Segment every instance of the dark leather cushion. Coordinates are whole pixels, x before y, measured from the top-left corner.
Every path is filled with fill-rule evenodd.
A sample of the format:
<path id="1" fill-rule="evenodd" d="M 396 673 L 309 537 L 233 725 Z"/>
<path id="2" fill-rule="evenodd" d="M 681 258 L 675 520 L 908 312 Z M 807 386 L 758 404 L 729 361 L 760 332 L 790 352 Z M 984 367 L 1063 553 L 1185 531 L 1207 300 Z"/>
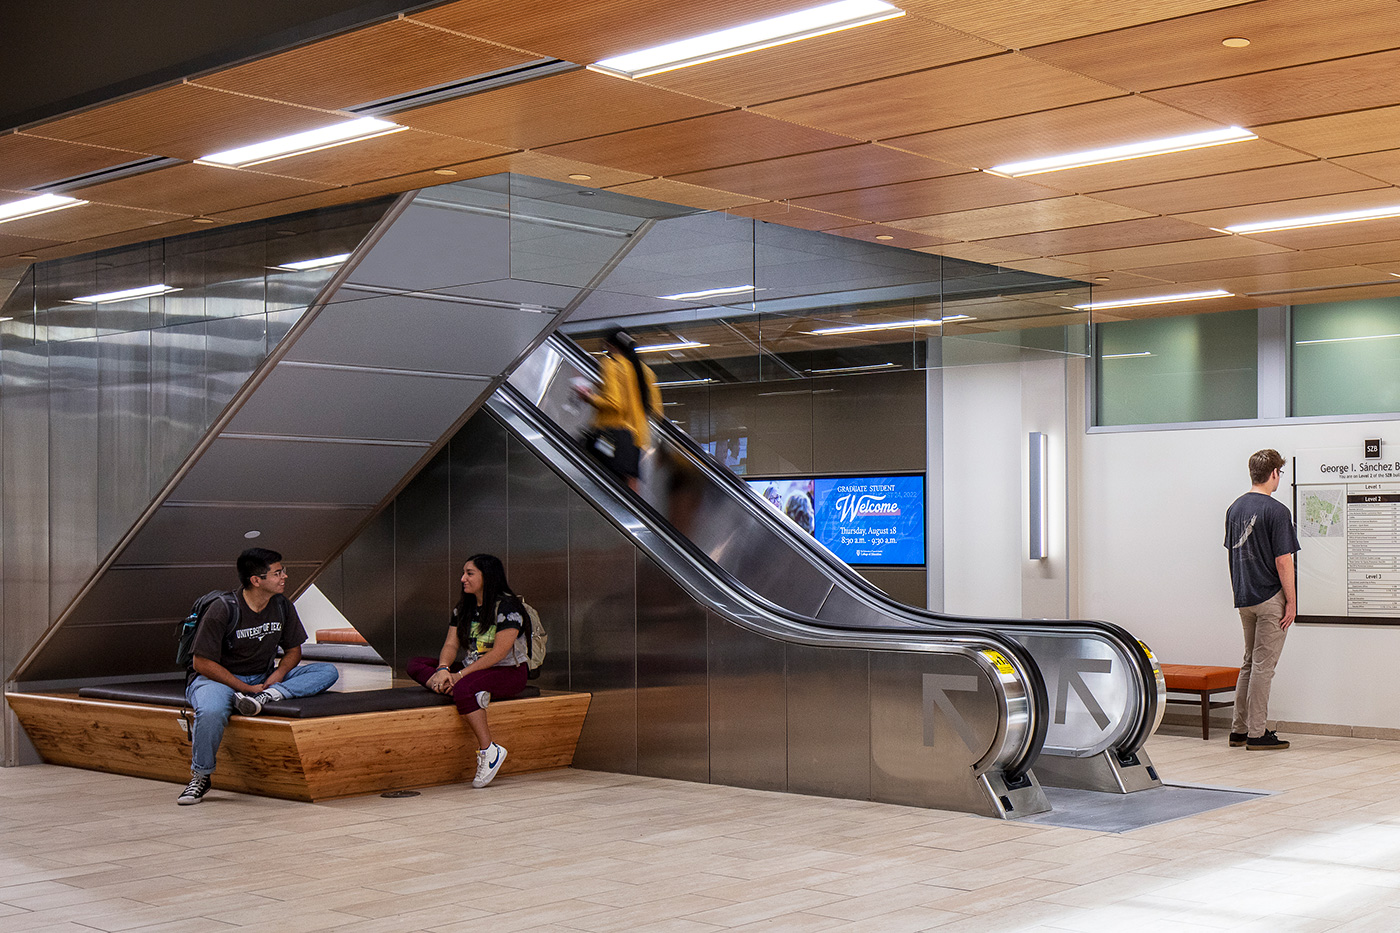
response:
<path id="1" fill-rule="evenodd" d="M 371 690 L 338 692 L 332 691 L 310 697 L 294 698 L 264 705 L 264 714 L 292 718 L 304 718 L 433 707 L 452 704 L 451 698 L 414 685 Z M 183 680 L 161 680 L 79 688 L 79 697 L 177 707 L 187 707 Z M 540 695 L 537 687 L 528 686 L 516 699 Z"/>

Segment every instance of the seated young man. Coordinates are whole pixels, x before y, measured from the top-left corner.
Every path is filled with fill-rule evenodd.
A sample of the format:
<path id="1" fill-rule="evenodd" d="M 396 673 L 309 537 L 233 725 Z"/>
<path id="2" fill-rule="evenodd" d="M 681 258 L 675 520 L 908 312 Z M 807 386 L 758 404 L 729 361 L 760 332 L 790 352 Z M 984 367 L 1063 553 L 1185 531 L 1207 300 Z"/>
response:
<path id="1" fill-rule="evenodd" d="M 198 804 L 210 788 L 217 753 L 228 719 L 235 710 L 246 717 L 258 714 L 266 703 L 321 693 L 335 683 L 339 673 L 333 664 L 314 662 L 299 666 L 306 633 L 292 603 L 283 594 L 288 576 L 279 553 L 262 548 L 244 550 L 236 562 L 242 589 L 236 593 L 239 608 L 236 625 L 230 625 L 229 605 L 220 599 L 205 610 L 195 634 L 191 667 L 187 672 L 186 696 L 194 710 L 191 780 L 176 801 L 181 805 Z M 279 646 L 284 652 L 279 662 L 276 655 Z"/>

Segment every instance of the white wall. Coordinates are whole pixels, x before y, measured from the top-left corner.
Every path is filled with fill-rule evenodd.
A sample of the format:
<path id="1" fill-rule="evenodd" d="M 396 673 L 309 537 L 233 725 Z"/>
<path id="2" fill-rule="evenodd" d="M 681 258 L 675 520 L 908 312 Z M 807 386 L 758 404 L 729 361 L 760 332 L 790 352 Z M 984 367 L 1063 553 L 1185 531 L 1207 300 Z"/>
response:
<path id="1" fill-rule="evenodd" d="M 1233 607 L 1224 543 L 1223 515 L 1230 502 L 1249 488 L 1246 460 L 1253 451 L 1272 446 L 1288 459 L 1300 448 L 1359 446 L 1368 437 L 1400 445 L 1400 421 L 1384 421 L 1090 434 L 1080 440 L 1077 594 L 1079 614 L 1119 623 L 1148 644 L 1167 663 L 1239 665 L 1242 651 L 1240 623 Z M 1296 625 L 1291 628 L 1275 678 L 1270 707 L 1271 720 L 1400 728 L 1400 678 L 1376 673 L 1400 654 L 1400 628 Z M 1291 487 L 1284 486 L 1276 496 L 1291 507 Z M 1302 539 L 1301 562 L 1306 560 L 1307 539 Z"/>
<path id="2" fill-rule="evenodd" d="M 1065 548 L 1066 510 L 1066 363 L 1059 358 L 948 367 L 942 370 L 943 530 L 944 606 L 948 612 L 965 615 L 1062 618 L 1066 616 L 1068 556 Z M 1050 529 L 1050 558 L 1032 562 L 1028 556 L 1028 435 L 1032 430 L 1048 434 Z"/>

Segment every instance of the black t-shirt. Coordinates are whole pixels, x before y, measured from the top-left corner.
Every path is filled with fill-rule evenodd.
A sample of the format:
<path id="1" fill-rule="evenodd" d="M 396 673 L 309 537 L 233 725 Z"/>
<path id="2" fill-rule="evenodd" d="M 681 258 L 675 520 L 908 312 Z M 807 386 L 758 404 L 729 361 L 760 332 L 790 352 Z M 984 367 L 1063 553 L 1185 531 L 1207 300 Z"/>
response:
<path id="1" fill-rule="evenodd" d="M 1250 491 L 1238 499 L 1227 509 L 1224 546 L 1229 550 L 1229 565 L 1236 608 L 1255 606 L 1273 597 L 1282 588 L 1275 562 L 1276 557 L 1297 552 L 1300 547 L 1288 508 L 1270 496 Z"/>
<path id="2" fill-rule="evenodd" d="M 495 666 L 513 667 L 526 662 L 528 647 L 527 641 L 523 636 L 526 615 L 523 603 L 519 597 L 513 594 L 503 594 L 497 602 L 494 625 L 482 625 L 481 608 L 477 606 L 469 616 L 464 627 L 460 625 L 455 607 L 449 625 L 459 627 L 459 642 L 465 650 L 465 662 L 470 663 L 476 658 L 489 652 L 494 645 L 497 633 L 502 630 L 513 629 L 519 632 L 510 652 Z"/>
<path id="3" fill-rule="evenodd" d="M 260 613 L 253 613 L 239 591 L 239 617 L 236 629 L 229 632 L 229 615 L 226 603 L 222 599 L 209 606 L 199 624 L 193 645 L 193 654 L 219 663 L 233 674 L 244 675 L 269 674 L 274 667 L 279 646 L 286 652 L 306 642 L 307 636 L 295 608 L 290 601 L 281 596 L 274 596 Z"/>

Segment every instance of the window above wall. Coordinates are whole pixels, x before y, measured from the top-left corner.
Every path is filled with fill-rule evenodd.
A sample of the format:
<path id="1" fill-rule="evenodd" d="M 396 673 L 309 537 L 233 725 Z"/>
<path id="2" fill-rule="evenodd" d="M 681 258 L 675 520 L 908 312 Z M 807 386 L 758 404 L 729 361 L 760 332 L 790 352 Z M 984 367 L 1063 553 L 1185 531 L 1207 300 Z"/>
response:
<path id="1" fill-rule="evenodd" d="M 1258 416 L 1259 331 L 1257 310 L 1248 309 L 1216 313 L 1095 324 L 1095 424 L 1113 426 L 1252 419 Z"/>

